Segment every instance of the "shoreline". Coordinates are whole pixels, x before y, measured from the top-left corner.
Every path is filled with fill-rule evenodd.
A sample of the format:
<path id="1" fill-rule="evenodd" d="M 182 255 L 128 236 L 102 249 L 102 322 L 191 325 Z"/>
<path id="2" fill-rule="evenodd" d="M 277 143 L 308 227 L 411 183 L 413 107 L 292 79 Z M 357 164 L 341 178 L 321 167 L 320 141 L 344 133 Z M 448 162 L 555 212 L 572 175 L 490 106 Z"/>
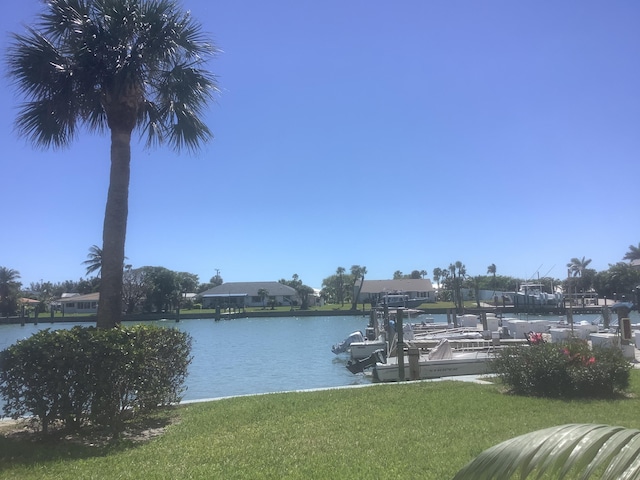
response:
<path id="1" fill-rule="evenodd" d="M 167 320 L 177 321 L 191 319 L 199 319 L 228 320 L 244 318 L 297 317 L 324 316 L 358 316 L 369 317 L 371 310 L 295 310 L 289 311 L 267 310 L 244 312 L 220 313 L 219 318 L 215 312 L 204 312 L 192 310 L 183 311 L 179 313 L 172 312 L 123 315 L 122 323 L 146 321 Z M 521 314 L 534 315 L 555 315 L 562 316 L 567 314 L 568 308 L 534 308 L 524 309 L 511 306 L 501 307 L 486 306 L 478 308 L 465 308 L 462 314 L 473 314 L 492 313 L 500 316 Z M 96 315 L 91 314 L 86 316 L 66 317 L 56 317 L 52 319 L 45 315 L 38 317 L 0 317 L 0 325 L 19 324 L 38 324 L 69 323 L 73 322 L 82 323 L 96 323 Z M 572 311 L 573 315 L 594 314 L 601 314 L 603 306 L 591 306 L 583 308 L 573 307 Z M 425 315 L 433 314 L 438 315 L 452 313 L 454 308 L 434 308 L 430 309 L 416 309 L 423 311 Z"/>

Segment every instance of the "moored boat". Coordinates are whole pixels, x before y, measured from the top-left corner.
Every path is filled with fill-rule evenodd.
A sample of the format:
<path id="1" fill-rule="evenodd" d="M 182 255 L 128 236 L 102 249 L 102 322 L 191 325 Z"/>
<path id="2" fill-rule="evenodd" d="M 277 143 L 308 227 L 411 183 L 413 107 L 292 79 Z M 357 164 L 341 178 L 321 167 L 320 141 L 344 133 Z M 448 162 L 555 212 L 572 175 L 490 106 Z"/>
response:
<path id="1" fill-rule="evenodd" d="M 436 347 L 427 354 L 420 355 L 418 359 L 418 379 L 428 379 L 448 376 L 475 375 L 491 373 L 491 361 L 493 357 L 490 351 L 485 350 L 471 351 L 454 351 L 446 338 L 440 342 Z M 399 381 L 398 357 L 388 357 L 385 362 L 377 362 L 373 368 L 373 376 L 376 381 L 383 382 L 390 382 Z M 408 356 L 404 357 L 404 372 L 405 380 L 410 380 L 410 362 Z"/>
<path id="2" fill-rule="evenodd" d="M 558 291 L 554 293 L 549 293 L 544 291 L 545 286 L 540 283 L 526 282 L 520 285 L 519 291 L 515 293 L 513 300 L 516 307 L 537 306 L 546 306 L 559 307 L 563 301 L 563 294 Z"/>
<path id="3" fill-rule="evenodd" d="M 337 344 L 332 347 L 332 352 L 337 355 L 347 352 L 349 353 L 352 360 L 360 360 L 370 356 L 377 350 L 382 350 L 386 351 L 387 347 L 387 342 L 381 337 L 372 340 L 365 338 L 361 331 L 357 331 L 352 333 L 343 341 Z"/>
<path id="4" fill-rule="evenodd" d="M 395 293 L 391 294 L 386 294 L 380 298 L 378 305 L 380 307 L 397 308 L 401 307 L 410 309 L 414 309 L 418 307 L 423 303 L 425 303 L 425 298 L 410 298 L 409 295 L 402 293 Z"/>

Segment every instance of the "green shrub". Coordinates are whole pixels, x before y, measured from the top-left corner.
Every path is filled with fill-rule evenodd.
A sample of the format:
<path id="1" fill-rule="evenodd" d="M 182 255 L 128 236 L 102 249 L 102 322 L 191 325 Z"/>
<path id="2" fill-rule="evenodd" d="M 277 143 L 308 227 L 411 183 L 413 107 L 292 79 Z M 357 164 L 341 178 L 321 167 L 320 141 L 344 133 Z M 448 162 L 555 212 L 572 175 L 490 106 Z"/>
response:
<path id="1" fill-rule="evenodd" d="M 74 327 L 70 330 L 44 330 L 11 346 L 0 353 L 0 394 L 5 399 L 4 414 L 13 417 L 32 416 L 40 423 L 45 434 L 53 421 L 60 421 L 68 429 L 78 428 L 89 420 L 97 425 L 108 426 L 117 431 L 122 424 L 125 415 L 133 414 L 180 401 L 190 361 L 191 339 L 189 335 L 178 330 L 149 326 L 100 330 L 93 328 Z"/>
<path id="2" fill-rule="evenodd" d="M 142 410 L 146 410 L 179 402 L 184 391 L 184 386 L 190 362 L 191 340 L 187 338 L 187 334 L 176 329 L 153 328 L 134 326 L 135 343 L 140 362 L 139 375 L 136 380 L 135 387 L 137 394 L 134 407 Z"/>
<path id="3" fill-rule="evenodd" d="M 495 372 L 513 393 L 525 395 L 568 398 L 589 397 L 609 397 L 628 388 L 629 382 L 630 364 L 623 356 L 621 350 L 614 348 L 590 348 L 586 341 L 574 339 L 563 344 L 541 343 L 524 346 L 508 347 L 499 351 L 494 363 Z"/>

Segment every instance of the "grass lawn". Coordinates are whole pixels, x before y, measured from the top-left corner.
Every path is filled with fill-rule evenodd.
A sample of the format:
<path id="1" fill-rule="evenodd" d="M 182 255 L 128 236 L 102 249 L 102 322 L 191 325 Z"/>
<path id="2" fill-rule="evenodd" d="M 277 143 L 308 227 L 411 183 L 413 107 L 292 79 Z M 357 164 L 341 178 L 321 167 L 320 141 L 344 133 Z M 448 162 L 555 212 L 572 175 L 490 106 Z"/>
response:
<path id="1" fill-rule="evenodd" d="M 122 440 L 103 446 L 65 440 L 37 442 L 16 436 L 0 436 L 0 478 L 11 479 L 329 479 L 447 479 L 482 450 L 511 437 L 550 426 L 568 423 L 603 423 L 640 429 L 640 371 L 633 370 L 629 397 L 615 400 L 564 401 L 510 396 L 502 393 L 499 385 L 481 385 L 450 381 L 376 385 L 371 387 L 313 392 L 275 394 L 237 398 L 182 406 L 170 411 L 176 420 L 162 435 L 145 442 Z"/>

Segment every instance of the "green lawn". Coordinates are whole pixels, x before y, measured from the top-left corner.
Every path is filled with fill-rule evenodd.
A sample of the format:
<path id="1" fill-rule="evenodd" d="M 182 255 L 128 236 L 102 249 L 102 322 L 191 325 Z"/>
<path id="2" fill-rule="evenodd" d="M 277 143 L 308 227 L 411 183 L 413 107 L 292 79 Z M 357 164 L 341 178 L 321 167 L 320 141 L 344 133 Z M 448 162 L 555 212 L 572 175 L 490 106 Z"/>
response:
<path id="1" fill-rule="evenodd" d="M 499 386 L 452 382 L 429 382 L 376 385 L 371 387 L 300 393 L 290 393 L 245 397 L 183 406 L 174 410 L 177 420 L 163 435 L 145 443 L 135 443 L 125 440 L 106 446 L 94 446 L 66 441 L 32 443 L 26 440 L 0 437 L 0 479 L 282 479 L 392 479 L 401 478 L 446 479 L 483 450 L 508 438 L 545 427 L 567 423 L 603 423 L 640 429 L 640 371 L 634 369 L 629 397 L 616 400 L 563 401 L 510 396 L 502 393 Z"/>

